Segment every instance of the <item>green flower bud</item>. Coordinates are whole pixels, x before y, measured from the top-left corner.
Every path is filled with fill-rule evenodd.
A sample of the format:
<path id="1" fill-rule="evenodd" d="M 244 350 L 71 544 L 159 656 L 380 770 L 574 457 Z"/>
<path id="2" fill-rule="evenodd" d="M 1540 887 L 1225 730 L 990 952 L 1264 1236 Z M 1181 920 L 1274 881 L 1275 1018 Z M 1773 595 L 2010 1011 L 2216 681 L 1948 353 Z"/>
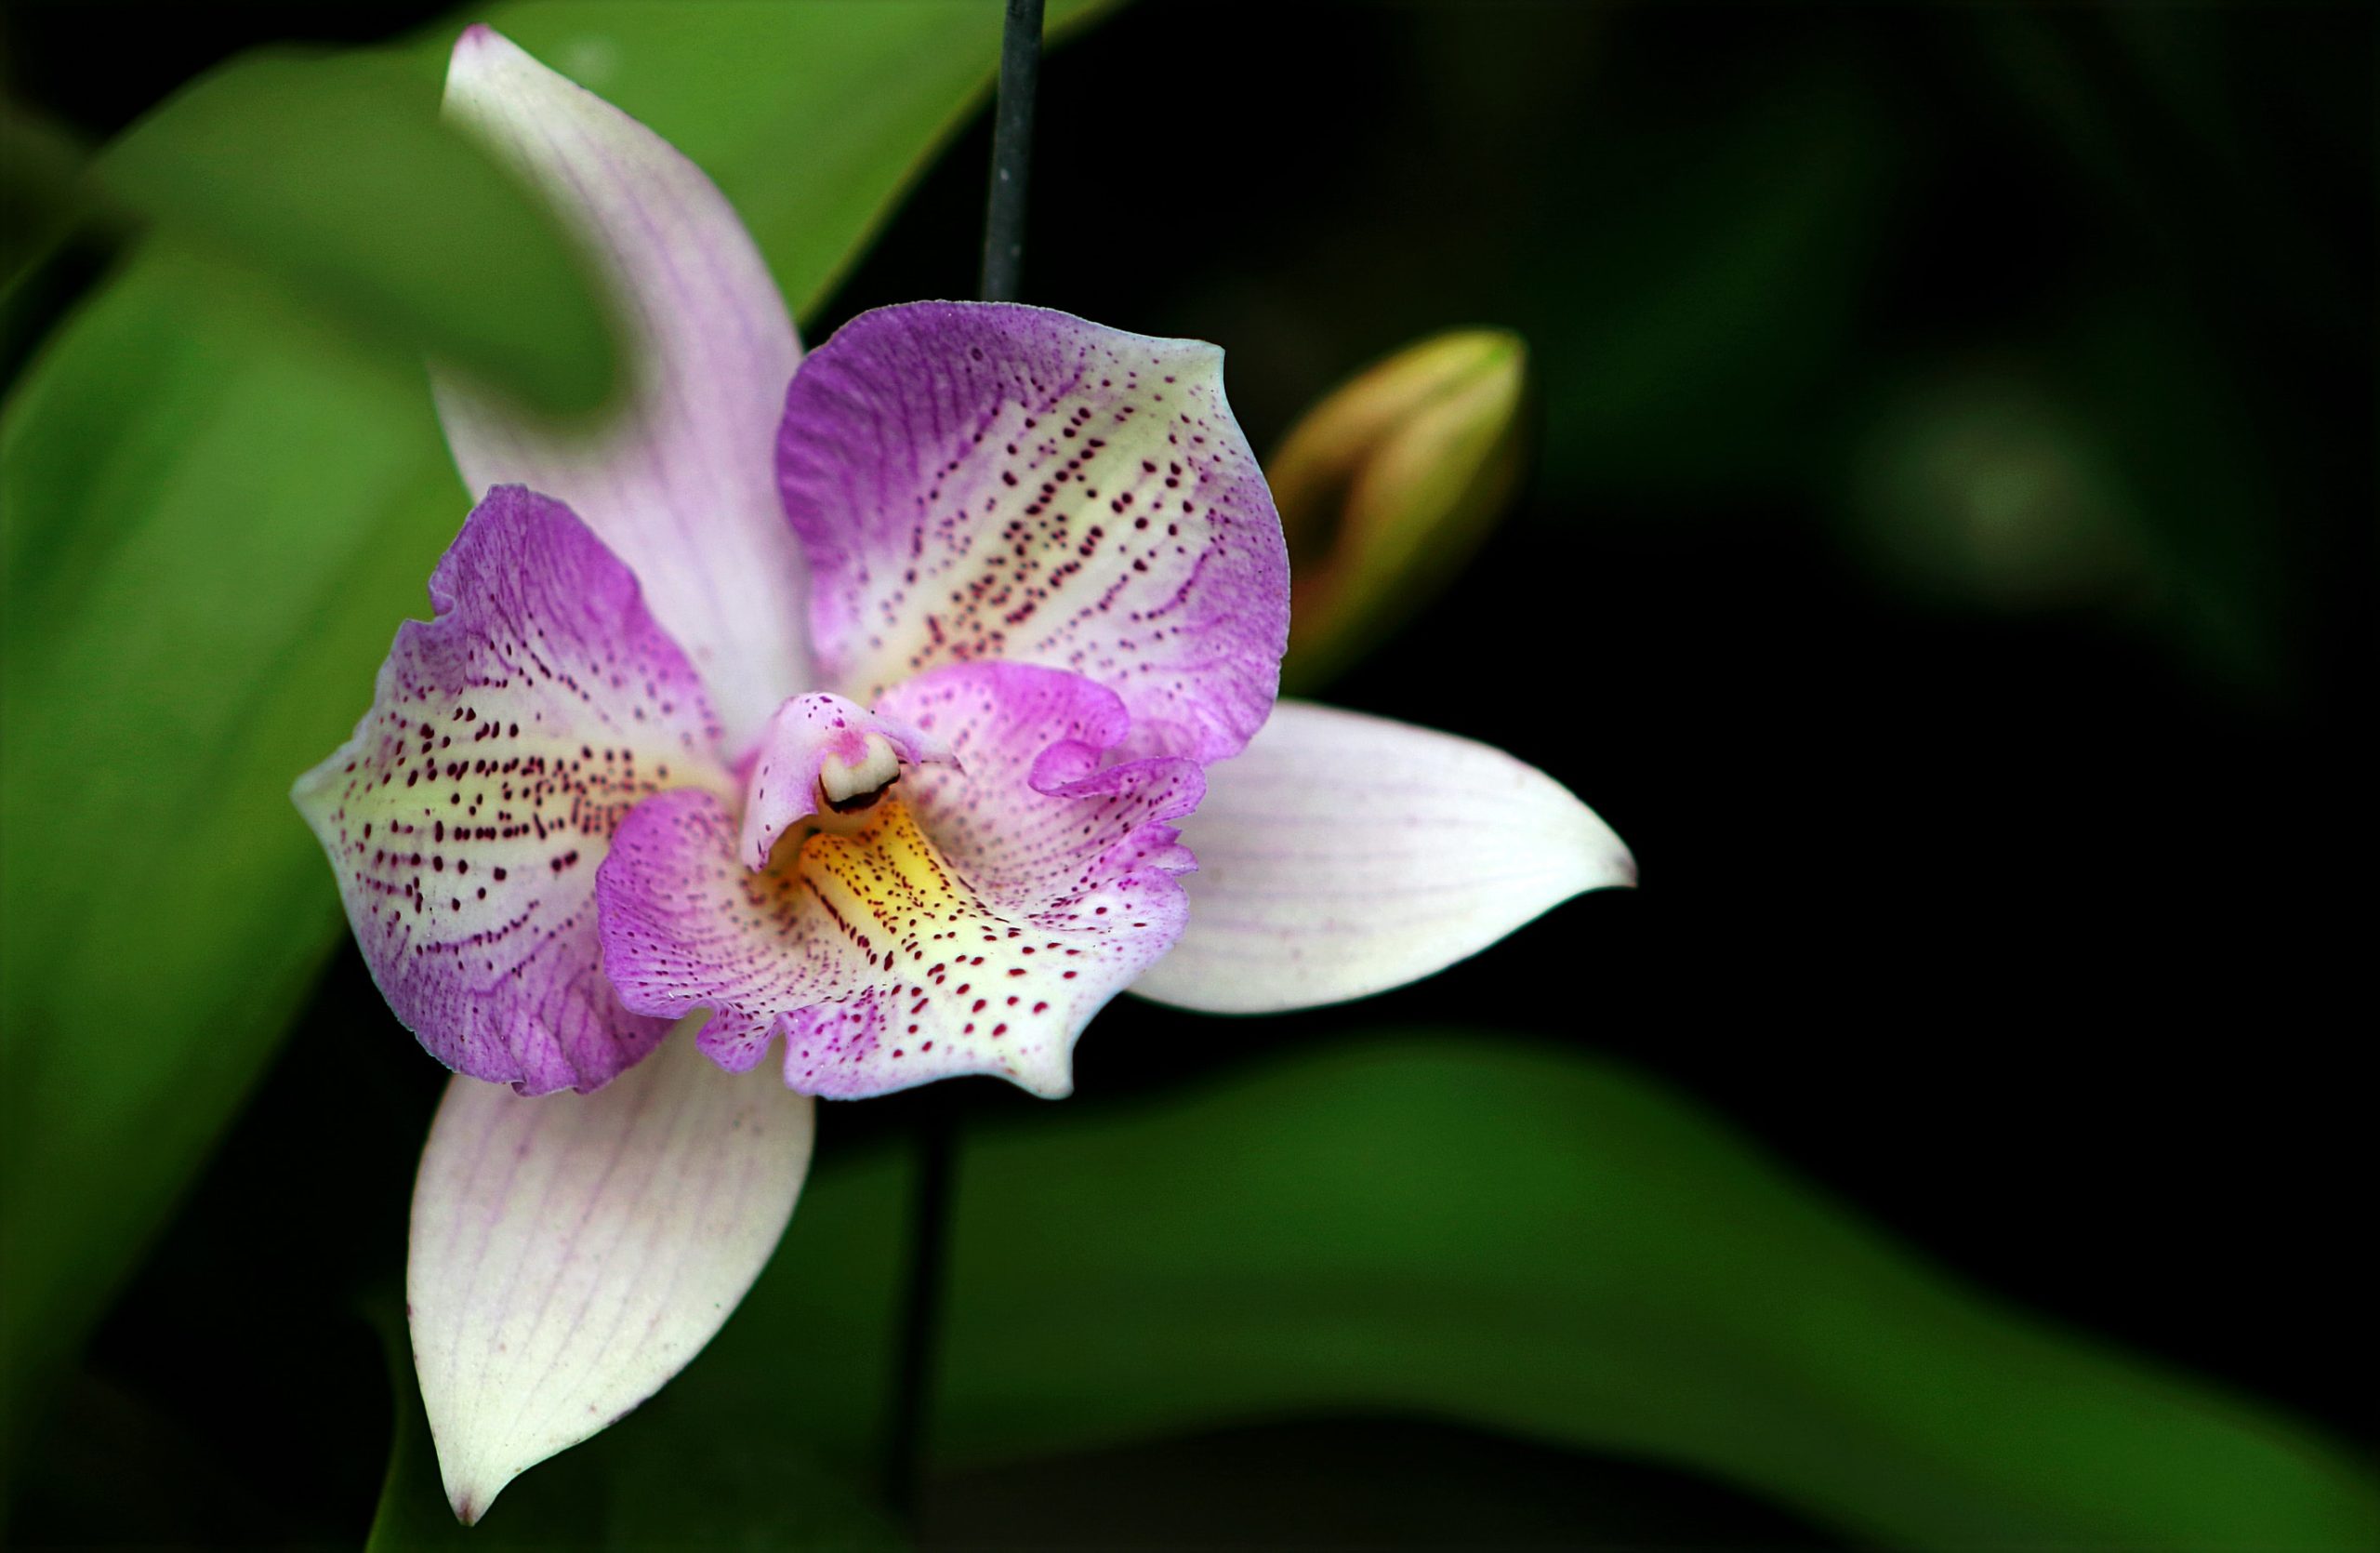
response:
<path id="1" fill-rule="evenodd" d="M 1289 432 L 1266 470 L 1286 532 L 1292 569 L 1291 638 L 1284 669 L 1285 686 L 1296 688 L 1322 682 L 1452 578 L 1510 502 L 1521 471 L 1527 351 L 1518 336 L 1496 330 L 1460 330 L 1421 340 L 1368 368 L 1326 395 Z"/>

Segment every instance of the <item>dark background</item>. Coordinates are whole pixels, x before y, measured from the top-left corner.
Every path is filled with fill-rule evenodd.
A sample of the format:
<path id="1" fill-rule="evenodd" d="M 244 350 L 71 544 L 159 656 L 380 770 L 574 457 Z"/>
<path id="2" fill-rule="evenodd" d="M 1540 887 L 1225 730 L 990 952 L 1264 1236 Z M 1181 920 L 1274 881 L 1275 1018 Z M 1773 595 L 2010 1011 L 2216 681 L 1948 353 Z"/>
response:
<path id="1" fill-rule="evenodd" d="M 1495 742 L 1562 777 L 1633 844 L 1645 887 L 1571 903 L 1477 960 L 1382 1002 L 1170 1037 L 1193 1016 L 1119 1002 L 1082 1042 L 1076 1106 L 1104 1106 L 1216 1065 L 1391 1020 L 1525 1029 L 1618 1055 L 1673 1082 L 1931 1258 L 2022 1305 L 2290 1409 L 2367 1450 L 2375 1442 L 2369 1253 L 2372 768 L 2350 730 L 2372 720 L 2373 28 L 2360 7 L 1242 6 L 1144 0 L 1051 56 L 1044 80 L 1025 297 L 1130 329 L 1223 342 L 1234 402 L 1260 451 L 1348 370 L 1440 326 L 1510 326 L 1532 347 L 1537 453 L 1526 494 L 1472 565 L 1327 696 Z M 350 950 L 152 1265 L 109 1319 L 20 1508 L 28 1542 L 351 1540 L 378 1492 L 378 1444 L 337 1434 L 390 1405 L 374 1338 L 320 1291 L 394 1287 L 410 1162 L 442 1078 L 387 1017 Z M 1274 1426 L 940 1484 L 933 1519 L 971 1533 L 1113 1546 L 1157 1535 L 1428 1546 L 1560 1537 L 1588 1502 L 1611 1533 L 1650 1544 L 1824 1544 L 1777 1513 L 1686 1478 L 1384 1419 Z M 7 13 L 10 89 L 97 138 L 238 47 L 284 37 L 370 42 L 426 24 L 444 7 L 149 8 L 15 4 Z M 946 153 L 807 338 L 869 306 L 972 289 L 989 130 L 978 121 Z M 294 1338 L 278 1361 L 209 1348 L 226 1302 L 281 1309 Z M 208 1440 L 293 1414 L 339 1423 L 229 1472 Z M 256 1202 L 377 1201 L 296 1247 L 271 1235 Z M 829 1109 L 826 1148 L 903 1127 L 911 1100 Z M 1154 120 L 1136 62 L 1159 56 L 1206 100 Z M 1584 971 L 1587 1006 L 1534 1000 L 1515 968 L 1550 961 Z M 987 1083 L 960 1086 L 969 1112 L 1024 1115 L 1035 1103 Z M 312 1104 L 327 1087 L 384 1097 L 363 1120 Z M 104 1491 L 128 1452 L 141 1452 L 148 1493 Z"/>

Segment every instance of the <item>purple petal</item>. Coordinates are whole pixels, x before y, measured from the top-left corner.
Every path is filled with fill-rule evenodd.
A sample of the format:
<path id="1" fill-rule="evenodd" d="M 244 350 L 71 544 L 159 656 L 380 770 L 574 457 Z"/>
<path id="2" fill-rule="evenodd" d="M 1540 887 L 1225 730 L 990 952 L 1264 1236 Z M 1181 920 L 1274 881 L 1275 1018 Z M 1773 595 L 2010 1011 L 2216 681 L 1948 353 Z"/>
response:
<path id="1" fill-rule="evenodd" d="M 1209 769 L 1208 799 L 1183 830 L 1200 869 L 1186 883 L 1191 919 L 1177 946 L 1133 988 L 1154 1000 L 1217 1013 L 1273 1012 L 1352 999 L 1416 980 L 1481 949 L 1562 901 L 1585 890 L 1635 883 L 1628 851 L 1601 819 L 1553 779 L 1493 748 L 1445 734 L 1321 706 L 1284 701 L 1242 756 Z"/>
<path id="2" fill-rule="evenodd" d="M 855 319 L 807 360 L 789 391 L 778 451 L 786 506 L 813 569 L 813 636 L 828 680 L 864 702 L 933 664 L 997 658 L 1071 670 L 1117 692 L 1133 718 L 1132 751 L 1218 759 L 1237 751 L 1262 723 L 1275 695 L 1288 623 L 1288 569 L 1280 524 L 1261 474 L 1223 395 L 1221 351 L 1208 344 L 1127 335 L 1056 312 L 1009 305 L 932 302 L 881 309 Z"/>
<path id="3" fill-rule="evenodd" d="M 813 1139 L 813 1105 L 774 1082 L 721 1074 L 682 1033 L 600 1095 L 526 1097 L 465 1078 L 452 1080 L 425 1148 L 414 1199 L 406 1292 L 416 1365 L 445 1486 L 457 1517 L 472 1523 L 520 1471 L 596 1433 L 652 1395 L 710 1340 L 748 1289 L 783 1233 L 806 1172 Z"/>
<path id="4" fill-rule="evenodd" d="M 392 1010 L 435 1056 L 458 1071 L 532 1093 L 599 1086 L 646 1054 L 668 1025 L 624 1009 L 601 974 L 593 882 L 619 818 L 648 794 L 691 782 L 734 790 L 713 753 L 717 732 L 698 678 L 643 606 L 635 577 L 563 505 L 517 487 L 496 487 L 475 510 L 429 582 L 435 619 L 403 623 L 378 677 L 375 702 L 345 746 L 298 781 L 292 796 L 329 854 L 358 944 Z"/>
<path id="5" fill-rule="evenodd" d="M 807 591 L 800 548 L 787 528 L 774 486 L 772 449 L 779 405 L 800 354 L 791 322 L 761 258 L 727 201 L 699 169 L 642 125 L 540 64 L 494 31 L 474 26 L 456 43 L 447 77 L 446 111 L 539 189 L 588 244 L 614 287 L 631 336 L 631 400 L 623 418 L 589 437 L 558 431 L 443 373 L 436 381 L 442 421 L 468 486 L 475 493 L 495 483 L 521 483 L 567 502 L 639 576 L 654 616 L 690 655 L 720 711 L 731 751 L 740 750 L 786 696 L 813 687 L 804 620 Z"/>
<path id="6" fill-rule="evenodd" d="M 1130 728 L 1117 696 L 1073 674 L 1013 664 L 947 667 L 896 688 L 881 710 L 949 744 L 959 764 L 909 772 L 853 835 L 812 834 L 795 857 L 757 877 L 741 865 L 733 814 L 708 792 L 665 795 L 629 816 L 599 879 L 606 969 L 630 1006 L 658 1015 L 714 1008 L 701 1042 L 724 1067 L 749 1069 L 782 1034 L 787 1083 L 837 1098 L 874 1095 L 961 1073 L 996 1073 L 1044 1096 L 1070 1092 L 1072 1043 L 1096 1011 L 1167 949 L 1183 922 L 1179 873 L 1190 865 L 1170 823 L 1195 808 L 1203 787 L 1196 763 L 1167 756 L 1102 766 Z"/>
<path id="7" fill-rule="evenodd" d="M 816 693 L 788 699 L 771 719 L 751 759 L 739 845 L 745 864 L 755 870 L 766 867 L 773 846 L 787 829 L 817 812 L 821 770 L 831 758 L 856 768 L 869 758 L 869 736 L 884 740 L 888 752 L 909 765 L 949 763 L 948 747 L 906 725 L 871 713 L 840 696 Z"/>

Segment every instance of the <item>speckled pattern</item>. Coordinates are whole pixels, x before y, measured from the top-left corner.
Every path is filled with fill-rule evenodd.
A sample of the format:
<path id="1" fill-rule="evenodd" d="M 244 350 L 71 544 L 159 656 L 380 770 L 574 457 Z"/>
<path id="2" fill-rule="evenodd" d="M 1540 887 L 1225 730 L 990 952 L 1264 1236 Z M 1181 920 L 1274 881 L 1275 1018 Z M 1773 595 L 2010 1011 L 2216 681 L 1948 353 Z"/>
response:
<path id="1" fill-rule="evenodd" d="M 752 755 L 745 763 L 745 804 L 738 850 L 747 868 L 764 868 L 774 844 L 786 830 L 816 812 L 820 766 L 830 752 L 852 765 L 863 760 L 866 735 L 883 736 L 906 766 L 950 762 L 947 746 L 902 722 L 870 712 L 845 697 L 828 693 L 816 693 L 788 698 L 773 716 Z"/>
<path id="2" fill-rule="evenodd" d="M 719 733 L 694 669 L 645 610 L 635 577 L 565 506 L 516 486 L 498 486 L 479 504 L 430 580 L 434 620 L 404 622 L 379 676 L 374 704 L 345 746 L 297 783 L 293 797 L 330 855 L 359 946 L 396 1015 L 452 1069 L 530 1093 L 596 1088 L 646 1054 L 668 1024 L 624 1009 L 602 976 L 593 884 L 615 826 L 641 797 L 686 782 L 734 791 L 712 750 Z"/>
<path id="3" fill-rule="evenodd" d="M 935 664 L 998 658 L 1070 670 L 1116 691 L 1133 715 L 1128 752 L 1223 759 L 1242 748 L 1270 710 L 1288 633 L 1288 567 L 1279 522 L 1257 464 L 1223 400 L 1221 351 L 1209 344 L 1133 336 L 1051 311 L 1012 305 L 928 302 L 881 309 L 855 319 L 807 359 L 791 384 L 777 451 L 786 511 L 803 543 L 812 575 L 813 648 L 830 684 L 864 702 Z"/>
<path id="4" fill-rule="evenodd" d="M 1101 766 L 1130 732 L 1130 718 L 1117 695 L 1077 675 L 1017 664 L 947 666 L 893 688 L 879 710 L 948 743 L 959 764 L 911 771 L 854 835 L 813 834 L 765 874 L 741 865 L 733 810 L 709 791 L 672 792 L 639 807 L 622 827 L 600 878 L 605 967 L 628 1005 L 661 1018 L 715 1007 L 699 1041 L 726 1068 L 747 1069 L 782 1035 L 787 1082 L 800 1091 L 841 1098 L 875 1095 L 962 1073 L 996 1073 L 1048 1097 L 1069 1093 L 1072 1042 L 1094 1013 L 1172 943 L 1184 923 L 1179 875 L 1192 865 L 1171 823 L 1196 808 L 1204 782 L 1197 762 L 1160 756 Z"/>

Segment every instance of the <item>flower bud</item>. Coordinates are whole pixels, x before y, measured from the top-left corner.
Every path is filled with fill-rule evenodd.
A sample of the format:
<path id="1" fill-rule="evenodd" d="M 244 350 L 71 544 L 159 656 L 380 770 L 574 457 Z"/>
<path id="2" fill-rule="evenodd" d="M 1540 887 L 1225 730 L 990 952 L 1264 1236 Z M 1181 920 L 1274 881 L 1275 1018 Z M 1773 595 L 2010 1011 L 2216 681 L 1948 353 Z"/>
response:
<path id="1" fill-rule="evenodd" d="M 1291 635 L 1283 680 L 1292 689 L 1325 680 L 1402 614 L 1424 603 L 1458 571 L 1514 495 L 1520 471 L 1527 352 L 1517 335 L 1493 330 L 1460 330 L 1424 339 L 1368 368 L 1324 397 L 1293 427 L 1268 465 L 1267 476 L 1287 533 L 1292 573 Z"/>

